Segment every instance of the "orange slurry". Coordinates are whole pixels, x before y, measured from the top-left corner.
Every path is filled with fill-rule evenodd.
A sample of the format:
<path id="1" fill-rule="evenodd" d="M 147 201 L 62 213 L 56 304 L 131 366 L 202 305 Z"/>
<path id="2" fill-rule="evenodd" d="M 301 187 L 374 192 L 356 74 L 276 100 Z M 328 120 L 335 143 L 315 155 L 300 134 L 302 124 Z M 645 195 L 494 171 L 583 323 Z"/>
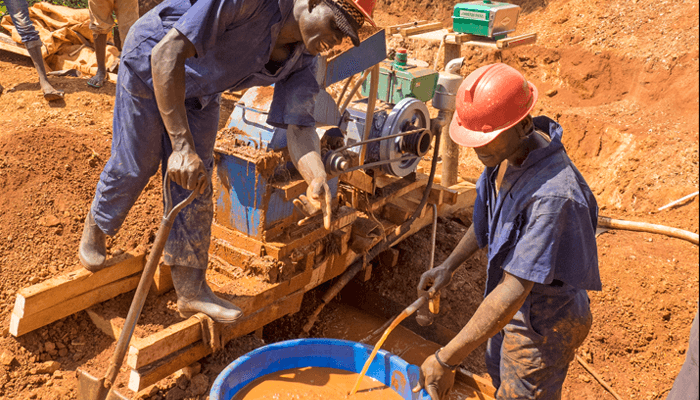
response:
<path id="1" fill-rule="evenodd" d="M 409 307 L 408 307 L 401 312 L 384 332 L 382 336 L 373 349 L 360 374 L 352 390 L 350 391 L 349 396 L 351 396 L 355 394 L 359 388 L 360 384 L 376 354 L 386 340 L 388 336 L 393 330 L 397 326 L 406 318 L 412 314 L 426 302 L 427 298 L 427 294 L 414 301 Z"/>

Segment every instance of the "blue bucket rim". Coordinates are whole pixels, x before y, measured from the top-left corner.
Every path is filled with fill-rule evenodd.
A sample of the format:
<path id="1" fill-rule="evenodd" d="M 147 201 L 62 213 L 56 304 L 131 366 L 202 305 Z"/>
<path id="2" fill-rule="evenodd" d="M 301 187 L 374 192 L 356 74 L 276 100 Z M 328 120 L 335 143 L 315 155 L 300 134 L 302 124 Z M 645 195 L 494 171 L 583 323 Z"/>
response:
<path id="1" fill-rule="evenodd" d="M 234 370 L 254 357 L 271 350 L 280 349 L 299 344 L 307 345 L 322 344 L 326 345 L 331 344 L 335 344 L 356 347 L 361 347 L 370 352 L 373 350 L 373 346 L 353 341 L 339 339 L 321 338 L 310 338 L 306 339 L 293 339 L 269 344 L 251 351 L 241 356 L 232 362 L 223 370 L 218 375 L 211 388 L 210 397 L 217 388 L 221 388 L 226 380 L 234 371 Z M 375 358 L 379 356 L 393 358 L 396 363 L 407 370 L 411 367 L 418 368 L 418 367 L 405 361 L 400 357 L 385 350 L 379 349 Z M 428 399 L 430 398 L 424 388 L 416 394 L 423 399 Z M 246 385 L 258 378 L 261 377 L 256 377 L 245 383 Z"/>

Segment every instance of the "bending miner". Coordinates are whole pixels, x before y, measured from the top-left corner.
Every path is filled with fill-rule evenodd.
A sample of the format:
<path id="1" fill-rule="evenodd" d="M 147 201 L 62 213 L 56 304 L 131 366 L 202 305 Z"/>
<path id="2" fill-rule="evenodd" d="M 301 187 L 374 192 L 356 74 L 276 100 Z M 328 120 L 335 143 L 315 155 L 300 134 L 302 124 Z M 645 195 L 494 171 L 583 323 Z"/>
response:
<path id="1" fill-rule="evenodd" d="M 213 150 L 219 119 L 220 92 L 276 84 L 268 121 L 271 125 L 288 128 L 291 153 L 304 178 L 310 183 L 307 193 L 310 199 L 323 203 L 328 189 L 317 143 L 306 136 L 314 136 L 314 103 L 319 87 L 315 79 L 315 55 L 340 43 L 347 35 L 359 46 L 358 30 L 368 14 L 351 0 L 166 0 L 147 13 L 133 25 L 123 45 L 114 109 L 112 152 L 98 183 L 95 196 L 85 221 L 79 252 L 81 263 L 92 272 L 104 268 L 106 255 L 105 236 L 115 234 L 151 176 L 161 167 L 172 179 L 173 203 L 179 202 L 206 179 L 201 194 L 177 216 L 164 251 L 164 262 L 171 267 L 172 277 L 178 297 L 177 307 L 184 318 L 201 311 L 221 323 L 231 323 L 241 316 L 241 310 L 212 292 L 205 280 L 213 214 L 211 177 L 213 165 Z"/>
<path id="2" fill-rule="evenodd" d="M 423 274 L 418 288 L 434 296 L 449 283 L 455 270 L 479 248 L 488 247 L 488 261 L 485 297 L 473 316 L 456 337 L 422 363 L 419 388 L 424 386 L 434 400 L 444 397 L 453 384 L 455 370 L 463 358 L 487 340 L 486 365 L 499 399 L 559 399 L 568 368 L 577 348 L 588 334 L 592 321 L 587 290 L 601 290 L 595 235 L 598 209 L 595 198 L 584 179 L 567 155 L 561 141 L 563 132 L 560 125 L 546 116 L 532 117 L 530 113 L 537 99 L 537 88 L 518 71 L 504 64 L 482 66 L 467 77 L 457 92 L 457 109 L 450 127 L 450 135 L 456 143 L 473 149 L 485 168 L 477 183 L 477 195 L 473 212 L 473 223 L 458 245 L 442 265 Z"/>

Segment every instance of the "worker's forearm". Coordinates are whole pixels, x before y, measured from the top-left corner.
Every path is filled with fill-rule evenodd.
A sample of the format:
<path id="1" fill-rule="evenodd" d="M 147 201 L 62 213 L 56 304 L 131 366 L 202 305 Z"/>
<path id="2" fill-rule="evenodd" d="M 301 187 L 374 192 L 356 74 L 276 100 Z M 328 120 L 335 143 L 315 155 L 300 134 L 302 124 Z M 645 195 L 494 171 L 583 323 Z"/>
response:
<path id="1" fill-rule="evenodd" d="M 194 144 L 188 125 L 185 104 L 185 60 L 195 54 L 194 46 L 181 34 L 177 30 L 173 29 L 153 48 L 151 60 L 154 89 L 156 99 L 160 113 L 166 129 L 170 137 L 174 152 L 189 148 L 194 150 Z"/>
<path id="2" fill-rule="evenodd" d="M 295 125 L 289 125 L 287 131 L 287 139 L 288 149 L 293 163 L 306 182 L 310 183 L 316 178 L 321 178 L 325 181 L 327 177 L 324 165 L 320 153 L 320 140 L 313 127 L 303 127 Z"/>
<path id="3" fill-rule="evenodd" d="M 473 223 L 455 248 L 442 265 L 447 267 L 453 273 L 459 266 L 476 252 L 479 248 L 474 231 Z"/>
<path id="4" fill-rule="evenodd" d="M 456 364 L 460 362 L 477 347 L 505 327 L 521 307 L 532 288 L 533 282 L 518 278 L 506 273 L 503 280 L 484 300 L 467 324 L 456 337 L 451 340 L 440 352 L 441 359 L 449 364 Z"/>

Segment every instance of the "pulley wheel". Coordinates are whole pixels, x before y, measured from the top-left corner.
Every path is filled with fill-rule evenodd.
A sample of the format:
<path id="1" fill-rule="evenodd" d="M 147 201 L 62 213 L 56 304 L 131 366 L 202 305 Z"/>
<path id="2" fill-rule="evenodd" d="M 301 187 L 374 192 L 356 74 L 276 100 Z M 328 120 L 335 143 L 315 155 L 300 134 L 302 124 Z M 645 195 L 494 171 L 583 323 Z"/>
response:
<path id="1" fill-rule="evenodd" d="M 388 136 L 417 129 L 430 129 L 430 117 L 426 104 L 414 98 L 405 98 L 396 104 L 388 116 L 382 131 L 382 136 Z M 402 161 L 397 161 L 381 166 L 385 172 L 398 177 L 403 177 L 416 170 L 421 158 L 416 156 Z M 394 139 L 381 141 L 379 150 L 380 160 L 386 160 L 394 158 L 398 158 L 408 154 L 403 152 L 401 148 L 402 137 L 398 137 Z"/>

